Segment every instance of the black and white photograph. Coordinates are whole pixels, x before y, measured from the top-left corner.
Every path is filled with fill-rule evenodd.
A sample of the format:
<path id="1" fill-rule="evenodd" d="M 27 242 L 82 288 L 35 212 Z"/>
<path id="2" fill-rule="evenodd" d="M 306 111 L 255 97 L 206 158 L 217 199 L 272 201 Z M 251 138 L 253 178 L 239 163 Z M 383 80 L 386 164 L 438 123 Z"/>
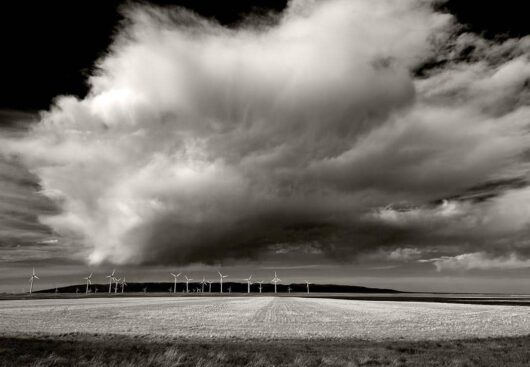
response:
<path id="1" fill-rule="evenodd" d="M 523 0 L 4 0 L 0 6 L 0 367 L 134 367 L 297 366 L 481 367 L 530 366 L 530 15 Z"/>

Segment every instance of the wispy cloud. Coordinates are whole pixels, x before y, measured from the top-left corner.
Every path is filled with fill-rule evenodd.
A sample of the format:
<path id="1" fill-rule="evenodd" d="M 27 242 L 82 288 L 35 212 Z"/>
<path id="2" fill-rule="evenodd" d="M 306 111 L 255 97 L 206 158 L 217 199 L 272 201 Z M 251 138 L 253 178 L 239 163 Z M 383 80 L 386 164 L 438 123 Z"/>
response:
<path id="1" fill-rule="evenodd" d="M 437 270 L 437 271 L 452 270 L 473 270 L 477 269 L 482 270 L 501 269 L 499 270 L 515 269 L 530 268 L 530 259 L 522 259 L 517 255 L 513 253 L 501 256 L 493 256 L 484 252 L 476 252 L 474 253 L 468 253 L 455 256 L 446 256 L 438 258 L 418 260 L 421 262 L 433 263 Z"/>

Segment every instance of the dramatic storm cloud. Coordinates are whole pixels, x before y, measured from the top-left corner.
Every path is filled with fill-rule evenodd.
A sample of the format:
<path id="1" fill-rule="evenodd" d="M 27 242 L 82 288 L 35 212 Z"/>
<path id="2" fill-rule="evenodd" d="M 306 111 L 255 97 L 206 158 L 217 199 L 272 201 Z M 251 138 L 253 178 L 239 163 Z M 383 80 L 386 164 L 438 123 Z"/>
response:
<path id="1" fill-rule="evenodd" d="M 530 114 L 530 38 L 492 42 L 462 31 L 450 15 L 436 11 L 434 2 L 415 0 L 386 1 L 350 0 L 310 1 L 292 1 L 281 16 L 228 29 L 183 10 L 130 5 L 125 11 L 127 21 L 89 80 L 90 94 L 82 100 L 62 95 L 25 136 L 2 139 L 2 149 L 6 156 L 18 156 L 41 183 L 42 191 L 61 211 L 40 216 L 41 222 L 56 231 L 61 241 L 79 249 L 93 263 L 166 263 L 215 262 L 230 258 L 259 258 L 269 253 L 299 252 L 303 256 L 326 256 L 343 261 L 377 253 L 393 261 L 430 261 L 440 268 L 456 268 L 460 262 L 468 268 L 498 267 L 505 263 L 525 264 L 530 245 L 525 239 L 530 221 L 530 189 L 526 186 Z"/>

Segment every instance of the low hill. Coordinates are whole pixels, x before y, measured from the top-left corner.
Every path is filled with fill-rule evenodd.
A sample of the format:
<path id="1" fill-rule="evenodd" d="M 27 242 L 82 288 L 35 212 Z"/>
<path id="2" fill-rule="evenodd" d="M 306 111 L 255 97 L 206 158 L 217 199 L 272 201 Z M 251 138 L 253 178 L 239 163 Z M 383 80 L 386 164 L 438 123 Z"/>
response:
<path id="1" fill-rule="evenodd" d="M 327 284 L 310 284 L 310 293 L 403 293 L 397 290 L 389 289 L 370 288 L 358 286 Z M 155 283 L 157 282 L 135 283 L 130 282 L 124 289 L 124 293 L 139 293 L 143 292 L 150 293 L 168 293 L 173 291 L 173 283 L 167 282 Z M 86 289 L 86 285 L 82 284 L 68 286 L 37 291 L 33 293 L 85 293 Z M 288 293 L 290 288 L 291 292 L 296 293 L 307 292 L 306 284 L 294 283 L 292 284 L 278 284 L 277 289 L 279 293 Z M 247 293 L 247 283 L 227 282 L 223 284 L 223 291 L 227 293 L 229 290 L 233 293 Z M 108 292 L 109 288 L 109 284 L 94 284 L 90 286 L 90 293 Z M 197 282 L 192 282 L 188 287 L 190 292 L 198 292 L 202 290 L 201 284 Z M 262 293 L 274 293 L 274 284 L 262 284 Z M 186 289 L 186 285 L 182 282 L 177 282 L 176 293 L 183 293 Z M 218 283 L 212 283 L 211 288 L 211 293 L 219 293 L 220 288 Z M 259 293 L 259 284 L 252 284 L 251 289 L 251 293 Z M 209 287 L 207 283 L 204 287 L 204 293 L 209 292 Z M 118 286 L 118 293 L 121 293 L 121 286 Z M 112 292 L 116 291 L 113 284 Z"/>

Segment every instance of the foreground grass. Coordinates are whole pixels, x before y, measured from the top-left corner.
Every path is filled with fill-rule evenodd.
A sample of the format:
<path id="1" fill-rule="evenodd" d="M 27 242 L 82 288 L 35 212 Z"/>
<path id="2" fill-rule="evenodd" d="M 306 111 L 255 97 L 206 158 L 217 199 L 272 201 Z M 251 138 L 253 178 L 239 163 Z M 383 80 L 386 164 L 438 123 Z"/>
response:
<path id="1" fill-rule="evenodd" d="M 115 367 L 138 366 L 305 366 L 505 366 L 530 366 L 530 336 L 521 337 L 481 339 L 449 341 L 387 341 L 383 342 L 315 340 L 308 341 L 290 340 L 259 341 L 249 340 L 235 340 L 213 341 L 181 339 L 169 340 L 123 336 L 68 334 L 62 336 L 22 337 L 0 337 L 0 366 L 111 366 Z"/>

